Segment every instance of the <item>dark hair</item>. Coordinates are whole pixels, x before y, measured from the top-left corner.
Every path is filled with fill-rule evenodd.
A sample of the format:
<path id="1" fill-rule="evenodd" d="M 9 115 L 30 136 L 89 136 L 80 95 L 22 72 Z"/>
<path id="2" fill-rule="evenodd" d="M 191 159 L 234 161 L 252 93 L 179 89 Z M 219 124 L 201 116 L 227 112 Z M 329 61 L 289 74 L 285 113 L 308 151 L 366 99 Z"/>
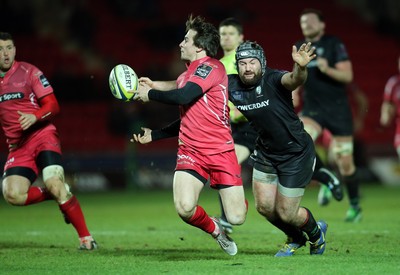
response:
<path id="1" fill-rule="evenodd" d="M 231 17 L 229 17 L 220 22 L 219 27 L 220 28 L 226 26 L 232 26 L 237 29 L 237 30 L 239 34 L 243 34 L 243 27 L 241 23 L 235 18 Z"/>
<path id="2" fill-rule="evenodd" d="M 204 18 L 200 17 L 201 16 L 193 17 L 191 14 L 186 22 L 186 31 L 193 30 L 198 33 L 193 37 L 194 45 L 205 50 L 207 55 L 211 57 L 216 57 L 220 44 L 220 38 L 218 30 L 211 23 L 205 22 Z"/>
<path id="3" fill-rule="evenodd" d="M 0 32 L 0 40 L 5 40 L 3 41 L 8 40 L 9 40 L 13 41 L 14 44 L 14 40 L 13 39 L 11 34 L 6 32 Z"/>
<path id="4" fill-rule="evenodd" d="M 317 15 L 318 19 L 322 22 L 325 22 L 325 19 L 323 14 L 320 10 L 309 8 L 304 9 L 301 13 L 300 16 L 300 17 L 306 14 L 311 14 L 309 13 Z"/>

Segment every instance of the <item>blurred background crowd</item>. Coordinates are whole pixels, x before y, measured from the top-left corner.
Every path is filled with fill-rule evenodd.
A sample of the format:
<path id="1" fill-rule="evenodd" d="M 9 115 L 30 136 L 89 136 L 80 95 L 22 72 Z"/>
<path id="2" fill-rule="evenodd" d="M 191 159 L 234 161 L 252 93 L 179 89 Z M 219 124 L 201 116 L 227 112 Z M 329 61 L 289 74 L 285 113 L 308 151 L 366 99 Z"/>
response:
<path id="1" fill-rule="evenodd" d="M 228 17 L 236 17 L 244 24 L 245 38 L 255 40 L 264 47 L 269 67 L 291 69 L 291 45 L 302 37 L 299 25 L 299 14 L 305 8 L 318 8 L 324 13 L 326 21 L 326 33 L 337 35 L 344 41 L 353 64 L 356 87 L 362 91 L 368 103 L 361 120 L 357 126 L 356 141 L 356 163 L 362 172 L 364 182 L 396 182 L 399 178 L 398 160 L 393 145 L 394 127 L 383 128 L 379 123 L 380 110 L 384 86 L 388 78 L 398 72 L 397 61 L 400 54 L 400 2 L 396 0 L 350 0 L 264 1 L 212 0 L 194 1 L 172 0 L 168 1 L 154 0 L 138 1 L 116 0 L 1 0 L 2 18 L 1 31 L 10 32 L 14 37 L 17 49 L 16 59 L 34 64 L 42 70 L 50 82 L 60 103 L 61 112 L 54 121 L 60 133 L 66 172 L 71 183 L 81 190 L 104 190 L 112 188 L 162 188 L 170 186 L 175 163 L 176 139 L 161 141 L 152 144 L 139 146 L 129 143 L 129 137 L 143 126 L 157 128 L 165 125 L 178 117 L 177 107 L 153 103 L 146 105 L 135 102 L 121 102 L 113 98 L 108 88 L 108 74 L 116 64 L 124 63 L 132 67 L 139 76 L 147 76 L 155 80 L 173 80 L 183 71 L 185 65 L 180 59 L 179 45 L 185 33 L 185 22 L 189 14 L 201 15 L 218 26 L 219 22 Z M 4 141 L 0 146 L 1 159 L 6 157 L 7 149 Z"/>

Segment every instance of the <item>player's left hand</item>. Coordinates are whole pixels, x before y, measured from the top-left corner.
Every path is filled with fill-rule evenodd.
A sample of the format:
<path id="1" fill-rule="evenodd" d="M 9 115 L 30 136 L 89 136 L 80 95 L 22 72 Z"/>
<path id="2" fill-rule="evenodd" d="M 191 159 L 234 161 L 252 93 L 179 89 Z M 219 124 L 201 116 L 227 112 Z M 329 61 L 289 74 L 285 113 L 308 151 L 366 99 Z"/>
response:
<path id="1" fill-rule="evenodd" d="M 16 112 L 20 115 L 19 119 L 18 119 L 22 129 L 25 130 L 26 130 L 32 126 L 32 125 L 36 123 L 37 119 L 35 115 L 33 114 L 24 113 L 20 111 L 18 111 Z"/>
<path id="2" fill-rule="evenodd" d="M 300 67 L 304 67 L 312 60 L 316 57 L 316 54 L 314 54 L 316 48 L 311 46 L 311 42 L 306 43 L 303 43 L 298 50 L 296 46 L 292 46 L 292 55 L 293 61 L 299 65 Z"/>
<path id="3" fill-rule="evenodd" d="M 134 95 L 132 99 L 135 100 L 140 101 L 144 103 L 149 102 L 149 99 L 148 94 L 151 87 L 145 83 L 141 82 L 140 82 L 138 87 L 137 90 L 132 90 L 127 92 L 131 93 L 135 94 Z"/>
<path id="4" fill-rule="evenodd" d="M 134 134 L 133 133 L 131 140 L 130 138 L 130 142 L 135 143 L 133 142 L 138 142 L 142 144 L 146 144 L 152 142 L 152 135 L 151 137 L 152 130 L 149 128 L 141 127 L 142 133 Z"/>

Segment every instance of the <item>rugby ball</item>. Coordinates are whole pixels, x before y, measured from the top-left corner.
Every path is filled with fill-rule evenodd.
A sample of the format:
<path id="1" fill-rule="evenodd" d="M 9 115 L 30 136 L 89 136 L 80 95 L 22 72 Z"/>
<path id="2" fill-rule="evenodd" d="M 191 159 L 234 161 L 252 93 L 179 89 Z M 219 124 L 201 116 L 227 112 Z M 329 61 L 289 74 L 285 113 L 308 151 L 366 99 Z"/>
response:
<path id="1" fill-rule="evenodd" d="M 127 65 L 123 64 L 117 64 L 111 71 L 109 77 L 109 86 L 112 93 L 114 97 L 120 100 L 126 101 L 130 101 L 133 97 L 133 93 L 128 93 L 128 91 L 133 90 L 137 90 L 138 84 L 138 79 L 137 75 L 132 68 Z"/>

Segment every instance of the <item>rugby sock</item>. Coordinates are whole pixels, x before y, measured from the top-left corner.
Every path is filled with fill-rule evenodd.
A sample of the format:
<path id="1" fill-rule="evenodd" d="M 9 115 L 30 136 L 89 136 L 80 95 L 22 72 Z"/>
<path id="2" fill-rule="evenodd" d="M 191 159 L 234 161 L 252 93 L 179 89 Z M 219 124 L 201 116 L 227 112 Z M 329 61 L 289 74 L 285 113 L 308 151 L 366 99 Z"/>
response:
<path id="1" fill-rule="evenodd" d="M 345 183 L 349 198 L 350 202 L 350 205 L 355 208 L 359 208 L 359 181 L 357 175 L 357 169 L 352 175 L 348 176 L 344 176 L 343 179 Z"/>
<path id="2" fill-rule="evenodd" d="M 68 201 L 60 205 L 59 206 L 59 207 L 61 211 L 74 227 L 76 230 L 80 238 L 88 236 L 90 236 L 90 234 L 86 225 L 86 224 L 82 210 L 78 200 L 77 200 L 75 196 L 72 196 Z"/>
<path id="3" fill-rule="evenodd" d="M 190 221 L 184 221 L 193 226 L 199 228 L 204 231 L 210 234 L 214 232 L 217 227 L 211 218 L 210 218 L 202 207 L 198 205 L 196 208 L 194 215 L 188 220 Z"/>
<path id="4" fill-rule="evenodd" d="M 315 154 L 316 158 L 316 161 L 314 171 L 318 171 L 320 168 L 324 168 L 325 166 L 318 154 L 318 153 Z"/>
<path id="5" fill-rule="evenodd" d="M 29 205 L 42 202 L 43 201 L 48 200 L 52 200 L 53 198 L 47 189 L 35 186 L 31 186 L 28 190 L 26 202 L 25 201 L 24 205 Z"/>
<path id="6" fill-rule="evenodd" d="M 307 217 L 304 223 L 299 228 L 306 233 L 311 243 L 315 243 L 320 237 L 321 233 L 319 228 L 311 212 L 307 208 L 303 207 L 302 208 L 306 210 L 307 214 Z"/>
<path id="7" fill-rule="evenodd" d="M 314 171 L 314 173 L 312 177 L 312 179 L 317 181 L 322 184 L 326 185 L 329 187 L 327 184 L 332 179 L 331 172 L 325 168 L 321 168 L 317 171 Z"/>
<path id="8" fill-rule="evenodd" d="M 314 172 L 312 176 L 312 179 L 317 181 L 323 184 L 327 184 L 331 178 L 328 171 L 327 170 L 324 165 L 318 154 L 316 154 L 316 160 Z"/>
<path id="9" fill-rule="evenodd" d="M 275 219 L 277 220 L 268 220 L 269 222 L 282 231 L 289 237 L 293 239 L 293 242 L 301 242 L 303 235 L 302 231 L 297 228 L 296 227 L 291 225 L 284 222 L 280 219 Z"/>

